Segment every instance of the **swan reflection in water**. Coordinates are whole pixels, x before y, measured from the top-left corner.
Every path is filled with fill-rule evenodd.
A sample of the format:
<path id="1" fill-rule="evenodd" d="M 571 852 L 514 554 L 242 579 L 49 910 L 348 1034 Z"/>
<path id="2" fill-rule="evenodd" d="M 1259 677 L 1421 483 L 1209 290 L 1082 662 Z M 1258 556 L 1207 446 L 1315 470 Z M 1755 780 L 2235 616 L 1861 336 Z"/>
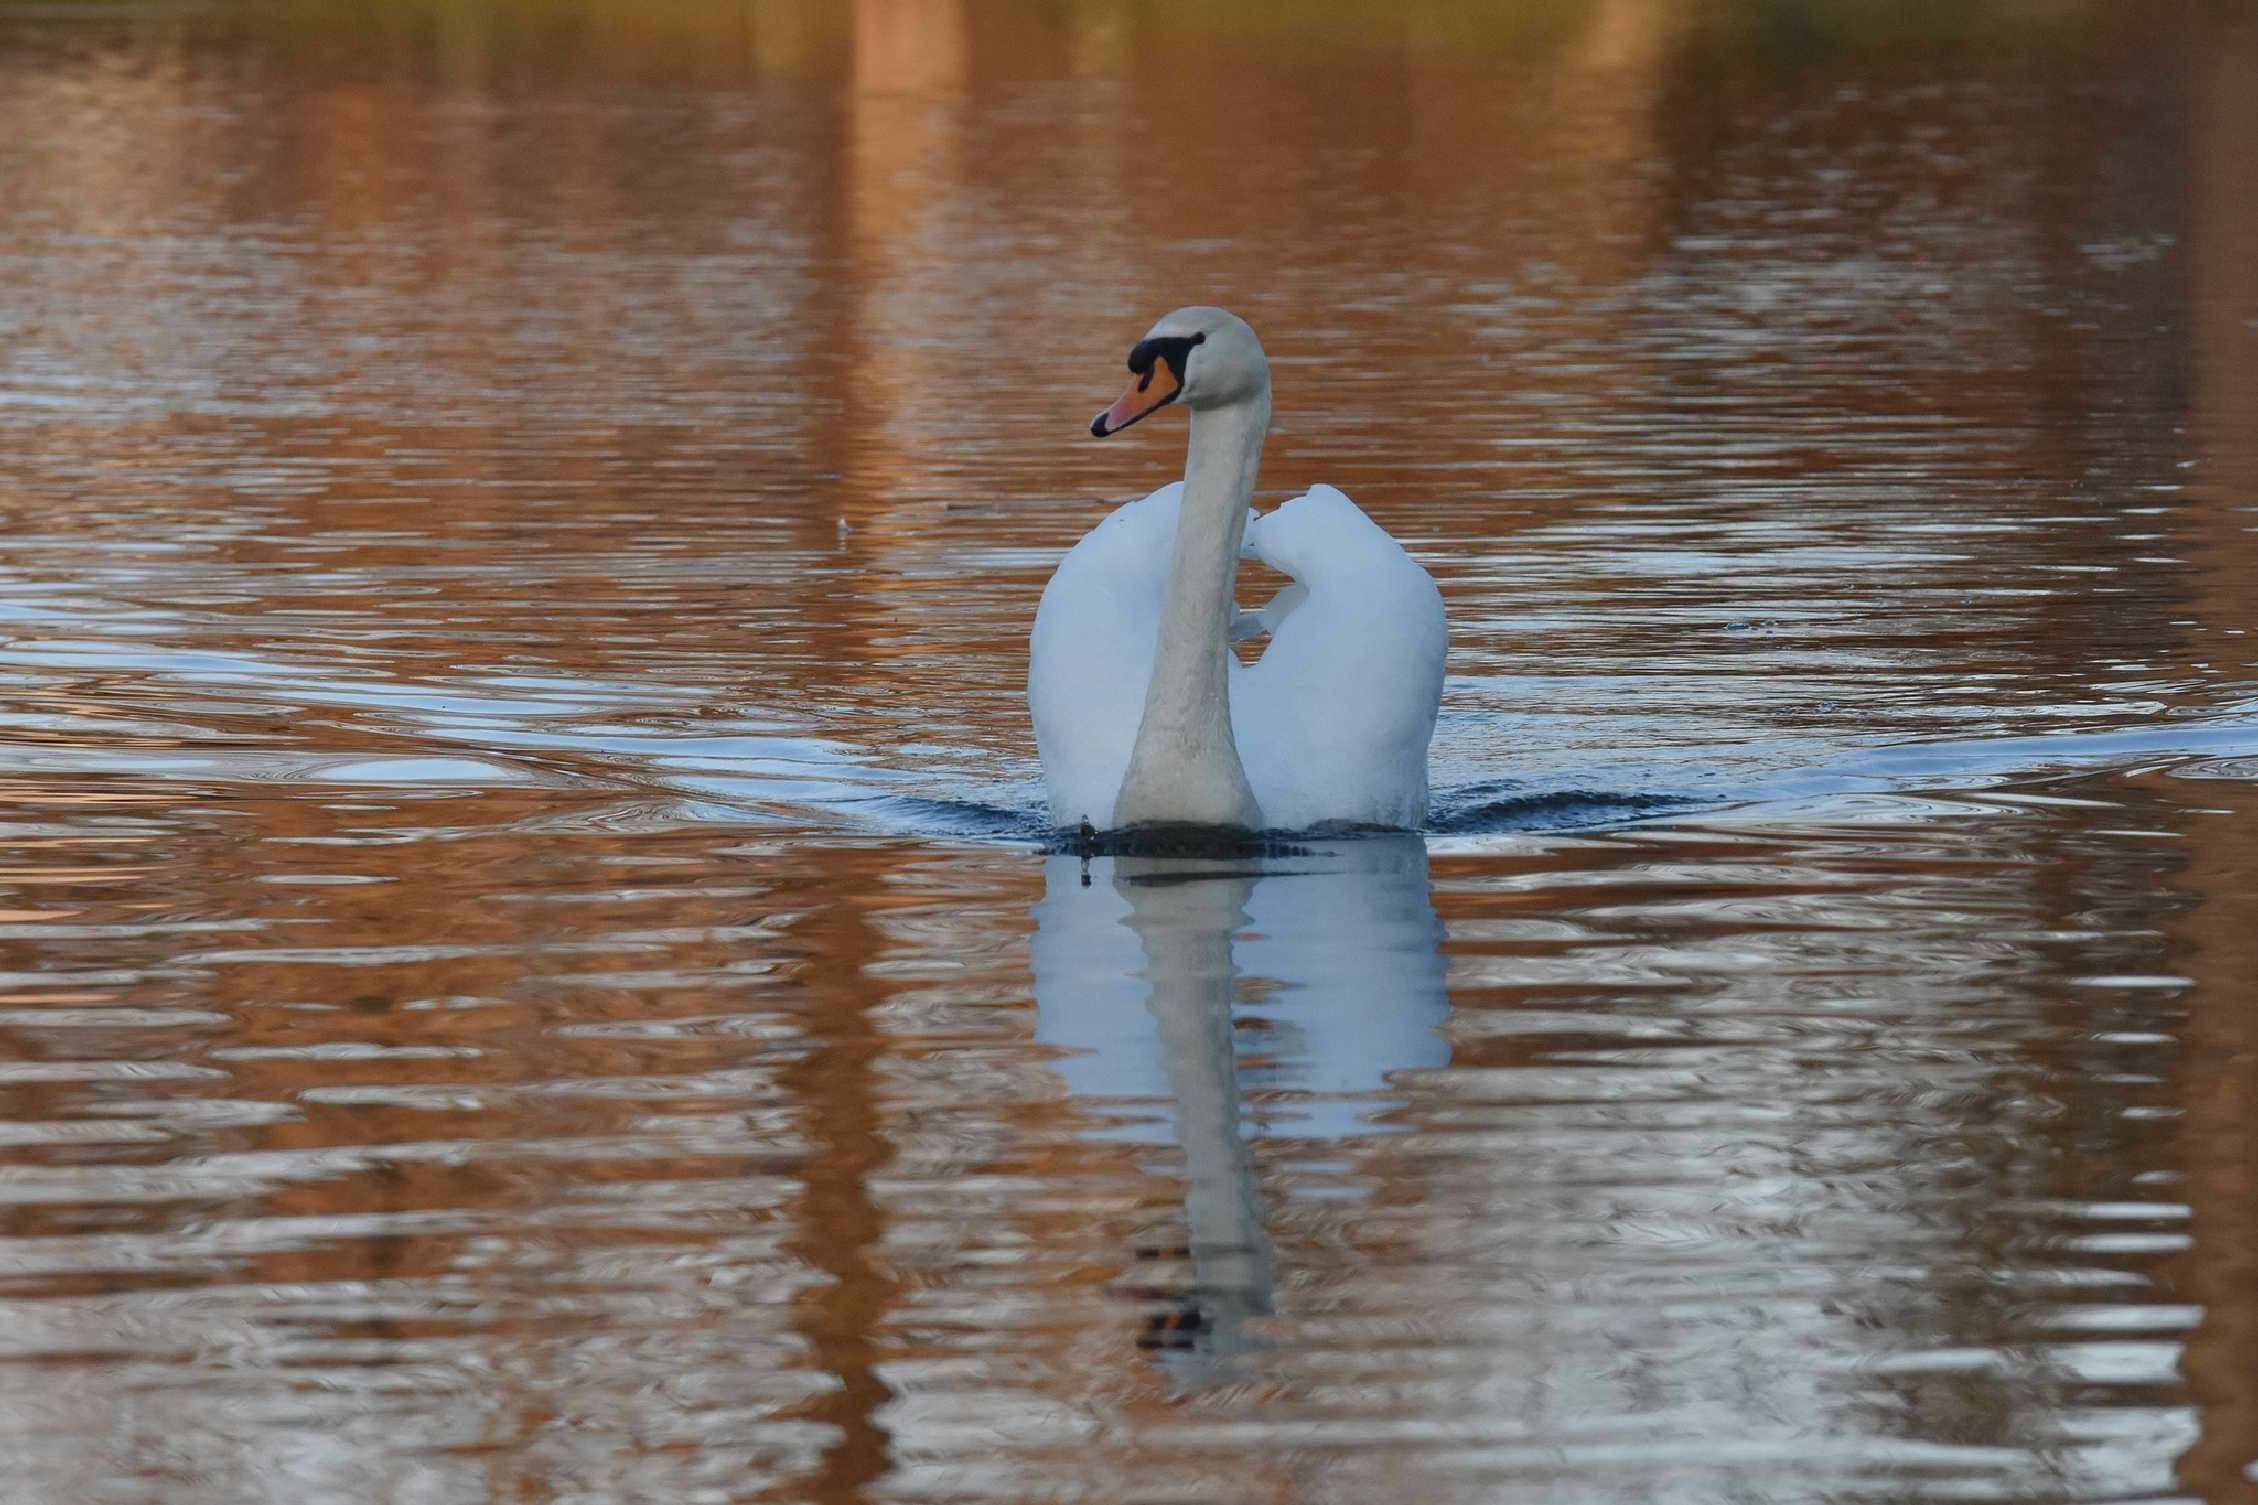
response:
<path id="1" fill-rule="evenodd" d="M 1440 1027 L 1448 1008 L 1424 843 L 1414 835 L 1320 838 L 1290 855 L 1220 859 L 1052 856 L 1031 944 L 1040 1041 L 1059 1050 L 1053 1066 L 1076 1098 L 1101 1116 L 1099 1137 L 1181 1149 L 1192 1281 L 1154 1321 L 1143 1345 L 1182 1354 L 1188 1379 L 1206 1379 L 1251 1345 L 1242 1324 L 1270 1311 L 1275 1269 L 1249 1140 L 1337 1141 L 1386 1131 L 1374 1116 L 1401 1101 L 1388 1095 L 1393 1073 L 1447 1063 Z"/>

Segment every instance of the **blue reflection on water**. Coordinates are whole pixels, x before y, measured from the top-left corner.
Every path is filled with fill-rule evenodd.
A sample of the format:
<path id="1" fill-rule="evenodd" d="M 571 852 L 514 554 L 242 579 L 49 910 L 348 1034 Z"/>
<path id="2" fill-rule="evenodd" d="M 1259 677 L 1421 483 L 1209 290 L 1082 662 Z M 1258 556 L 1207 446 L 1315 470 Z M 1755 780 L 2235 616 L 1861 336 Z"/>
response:
<path id="1" fill-rule="evenodd" d="M 1430 900 L 1426 846 L 1415 836 L 1342 838 L 1295 855 L 1256 859 L 1048 858 L 1030 946 L 1039 1014 L 1037 1038 L 1061 1051 L 1053 1065 L 1078 1101 L 1119 1105 L 1100 1134 L 1133 1142 L 1165 1142 L 1179 1131 L 1187 1093 L 1263 1099 L 1238 1110 L 1244 1135 L 1333 1139 L 1375 1131 L 1375 1115 L 1394 1104 L 1388 1081 L 1397 1072 L 1446 1064 L 1443 930 Z"/>

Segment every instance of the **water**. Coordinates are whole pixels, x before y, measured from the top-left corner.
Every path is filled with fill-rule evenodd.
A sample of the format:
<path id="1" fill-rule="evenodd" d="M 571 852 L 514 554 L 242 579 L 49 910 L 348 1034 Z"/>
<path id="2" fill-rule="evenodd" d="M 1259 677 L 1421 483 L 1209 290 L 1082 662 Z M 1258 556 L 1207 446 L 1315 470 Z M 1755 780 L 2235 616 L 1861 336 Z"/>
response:
<path id="1" fill-rule="evenodd" d="M 0 9 L 0 1418 L 12 1501 L 2235 1501 L 2258 1489 L 2258 623 L 2257 20 L 2246 6 L 1589 6 L 667 5 Z M 1036 593 L 1073 538 L 1181 463 L 1167 419 L 1102 445 L 1080 436 L 1153 316 L 1195 298 L 1246 313 L 1277 366 L 1265 497 L 1340 483 L 1433 568 L 1454 623 L 1431 831 L 1210 863 L 1048 854 L 1020 684 Z"/>

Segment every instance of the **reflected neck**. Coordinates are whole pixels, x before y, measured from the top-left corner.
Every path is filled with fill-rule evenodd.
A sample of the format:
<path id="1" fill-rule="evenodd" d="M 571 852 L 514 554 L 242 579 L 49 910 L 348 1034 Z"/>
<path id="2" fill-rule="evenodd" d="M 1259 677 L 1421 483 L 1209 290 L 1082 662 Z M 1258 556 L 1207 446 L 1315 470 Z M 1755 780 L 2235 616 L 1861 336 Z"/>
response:
<path id="1" fill-rule="evenodd" d="M 1114 817 L 1116 826 L 1162 821 L 1260 829 L 1262 820 L 1230 730 L 1228 632 L 1245 526 L 1271 406 L 1267 387 L 1251 400 L 1192 412 L 1185 482 L 1153 664 L 1142 717 Z"/>
<path id="2" fill-rule="evenodd" d="M 1251 922 L 1246 907 L 1256 885 L 1241 860 L 1188 864 L 1183 858 L 1117 860 L 1113 883 L 1131 911 L 1124 920 L 1142 945 L 1164 1071 L 1176 1104 L 1177 1133 L 1184 1159 L 1184 1189 L 1194 1285 L 1178 1312 L 1203 1324 L 1200 1346 L 1211 1361 L 1252 1346 L 1245 1322 L 1272 1311 L 1275 1281 L 1274 1255 L 1263 1219 L 1257 1177 L 1242 1117 L 1232 1008 L 1234 984 L 1240 973 L 1234 957 L 1234 938 Z"/>

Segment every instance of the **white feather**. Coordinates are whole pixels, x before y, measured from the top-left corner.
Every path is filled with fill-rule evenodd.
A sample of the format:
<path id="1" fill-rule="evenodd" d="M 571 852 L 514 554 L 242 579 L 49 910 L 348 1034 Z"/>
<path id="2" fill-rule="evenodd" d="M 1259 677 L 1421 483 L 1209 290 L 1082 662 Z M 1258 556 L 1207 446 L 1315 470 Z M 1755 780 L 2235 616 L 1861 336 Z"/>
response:
<path id="1" fill-rule="evenodd" d="M 1424 822 L 1428 803 L 1427 758 L 1443 681 L 1447 634 L 1441 597 L 1428 573 L 1341 491 L 1322 484 L 1250 525 L 1248 551 L 1307 592 L 1271 624 L 1271 641 L 1259 660 L 1231 677 L 1232 722 L 1243 763 L 1266 821 L 1273 828 L 1300 829 L 1330 820 L 1413 829 Z"/>
<path id="2" fill-rule="evenodd" d="M 1254 617 L 1272 639 L 1256 664 L 1230 666 L 1231 723 L 1242 763 L 1268 826 L 1292 830 L 1334 821 L 1415 829 L 1427 811 L 1427 753 L 1440 696 L 1447 640 L 1442 601 L 1428 573 L 1339 490 L 1322 485 L 1249 524 L 1245 552 L 1296 581 Z M 1175 482 L 1118 509 L 1067 553 L 1042 595 L 1031 640 L 1029 695 L 1053 821 L 1061 826 L 1109 827 L 1146 698 L 1183 486 Z"/>
<path id="3" fill-rule="evenodd" d="M 1053 820 L 1057 826 L 1108 828 L 1131 754 L 1150 678 L 1183 482 L 1175 482 L 1115 510 L 1065 555 L 1042 594 L 1031 637 L 1028 694 Z"/>

